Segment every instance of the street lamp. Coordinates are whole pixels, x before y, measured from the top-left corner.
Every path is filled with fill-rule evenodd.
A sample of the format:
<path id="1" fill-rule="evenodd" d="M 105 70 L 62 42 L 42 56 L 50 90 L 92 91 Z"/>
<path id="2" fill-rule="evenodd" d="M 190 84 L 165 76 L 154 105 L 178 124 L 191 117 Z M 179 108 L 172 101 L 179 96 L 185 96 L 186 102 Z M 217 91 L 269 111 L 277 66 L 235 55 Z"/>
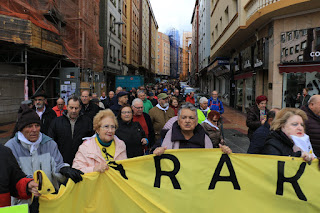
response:
<path id="1" fill-rule="evenodd" d="M 120 28 L 120 24 L 121 25 L 125 23 L 121 21 L 119 22 L 112 22 L 111 26 L 109 27 L 109 31 L 110 31 L 108 40 L 107 45 L 106 54 L 107 60 L 106 58 L 105 69 L 106 67 L 105 75 L 106 91 L 107 92 L 108 92 L 107 89 L 108 89 L 107 80 L 107 75 L 108 65 L 108 61 L 110 57 L 109 56 L 110 47 L 111 31 L 112 33 L 111 29 L 116 25 L 118 25 Z M 121 34 L 120 36 L 122 36 Z"/>

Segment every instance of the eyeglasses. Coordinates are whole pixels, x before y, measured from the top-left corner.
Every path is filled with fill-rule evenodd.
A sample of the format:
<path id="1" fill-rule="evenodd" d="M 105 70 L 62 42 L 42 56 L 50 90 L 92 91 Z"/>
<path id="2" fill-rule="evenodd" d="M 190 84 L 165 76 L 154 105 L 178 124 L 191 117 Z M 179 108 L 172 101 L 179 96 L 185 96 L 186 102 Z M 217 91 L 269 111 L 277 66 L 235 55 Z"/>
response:
<path id="1" fill-rule="evenodd" d="M 137 107 L 133 105 L 133 107 L 139 110 L 139 109 L 143 109 L 143 107 Z"/>
<path id="2" fill-rule="evenodd" d="M 99 127 L 105 130 L 112 129 L 110 130 L 115 130 L 116 128 L 116 126 L 112 125 L 106 125 Z"/>
<path id="3" fill-rule="evenodd" d="M 121 114 L 132 114 L 132 112 L 130 111 L 122 111 Z"/>
<path id="4" fill-rule="evenodd" d="M 217 120 L 212 120 L 213 123 L 217 123 L 219 121 Z"/>

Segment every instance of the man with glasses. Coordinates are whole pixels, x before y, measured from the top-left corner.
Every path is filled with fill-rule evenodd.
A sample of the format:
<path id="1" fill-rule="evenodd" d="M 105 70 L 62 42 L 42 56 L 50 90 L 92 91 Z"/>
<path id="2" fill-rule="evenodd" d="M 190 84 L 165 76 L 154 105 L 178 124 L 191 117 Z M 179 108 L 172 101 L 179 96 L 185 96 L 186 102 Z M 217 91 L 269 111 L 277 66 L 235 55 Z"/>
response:
<path id="1" fill-rule="evenodd" d="M 47 98 L 46 94 L 45 94 L 41 92 L 38 92 L 32 96 L 32 98 L 34 102 L 34 106 L 33 108 L 36 112 L 40 118 L 41 122 L 41 132 L 47 135 L 49 127 L 52 121 L 57 117 L 55 112 L 49 107 L 46 104 L 46 98 Z"/>
<path id="2" fill-rule="evenodd" d="M 174 110 L 170 107 L 169 108 L 169 104 L 168 95 L 165 93 L 160 93 L 158 96 L 158 104 L 149 111 L 149 113 L 151 120 L 152 121 L 155 133 L 155 140 L 161 139 L 160 138 L 160 134 L 161 130 L 169 119 L 175 116 Z"/>
<path id="3" fill-rule="evenodd" d="M 139 98 L 137 98 L 132 101 L 132 103 L 133 117 L 133 121 L 135 122 L 139 122 L 141 126 L 145 132 L 147 138 L 149 142 L 148 147 L 148 148 L 152 147 L 154 143 L 155 135 L 153 125 L 150 117 L 147 113 L 143 112 L 143 103 L 141 99 Z"/>
<path id="4" fill-rule="evenodd" d="M 77 151 L 79 147 L 82 143 L 82 138 L 89 137 L 94 134 L 93 127 L 93 122 L 89 117 L 84 115 L 81 111 L 81 106 L 79 98 L 74 96 L 68 99 L 67 107 L 67 111 L 64 111 L 62 116 L 54 120 L 51 125 L 48 132 L 48 136 L 52 138 L 57 144 L 60 152 L 61 152 L 64 162 L 72 165 L 73 160 Z"/>

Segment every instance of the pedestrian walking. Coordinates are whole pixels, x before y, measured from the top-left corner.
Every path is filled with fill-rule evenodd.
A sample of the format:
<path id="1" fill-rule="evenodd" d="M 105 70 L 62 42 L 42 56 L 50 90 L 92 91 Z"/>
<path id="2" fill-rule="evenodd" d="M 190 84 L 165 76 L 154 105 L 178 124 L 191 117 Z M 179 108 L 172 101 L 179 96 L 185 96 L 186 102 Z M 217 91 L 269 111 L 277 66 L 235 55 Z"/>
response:
<path id="1" fill-rule="evenodd" d="M 187 95 L 186 100 L 186 102 L 192 103 L 194 106 L 195 104 L 194 92 L 190 92 L 190 93 L 191 94 Z"/>
<path id="2" fill-rule="evenodd" d="M 174 111 L 176 117 L 178 112 L 179 107 L 179 103 L 177 98 L 174 96 L 172 97 L 171 98 L 169 102 L 169 105 Z"/>
<path id="3" fill-rule="evenodd" d="M 114 112 L 115 116 L 117 116 L 119 114 L 120 108 L 124 105 L 128 103 L 128 94 L 130 93 L 122 91 L 117 94 L 117 103 L 116 103 L 109 108 Z"/>
<path id="4" fill-rule="evenodd" d="M 211 111 L 209 107 L 208 106 L 208 99 L 205 97 L 201 97 L 199 101 L 199 109 L 197 110 L 198 118 L 198 123 L 200 124 L 204 121 L 205 121 L 207 117 L 209 112 Z M 219 119 L 220 117 L 220 112 L 219 114 Z"/>
<path id="5" fill-rule="evenodd" d="M 144 106 L 143 112 L 148 113 L 149 113 L 150 109 L 154 108 L 153 107 L 153 106 L 150 100 L 147 99 L 146 94 L 144 90 L 140 90 L 137 95 L 138 95 L 138 99 L 139 97 L 143 102 L 143 108 Z"/>
<path id="6" fill-rule="evenodd" d="M 95 104 L 91 102 L 90 101 L 90 94 L 88 90 L 83 90 L 81 94 L 81 113 L 87 116 L 88 116 L 92 121 L 94 117 L 100 110 L 100 108 Z"/>
<path id="7" fill-rule="evenodd" d="M 62 98 L 58 98 L 56 102 L 57 104 L 56 106 L 51 109 L 56 113 L 57 118 L 58 117 L 62 116 L 63 110 L 64 112 L 67 108 L 65 104 L 65 102 Z"/>
<path id="8" fill-rule="evenodd" d="M 225 143 L 222 135 L 221 128 L 220 117 L 220 113 L 216 111 L 213 110 L 209 112 L 207 118 L 201 123 L 201 127 L 202 126 L 212 142 L 213 148 L 219 148 L 219 144 L 224 145 L 225 145 Z"/>

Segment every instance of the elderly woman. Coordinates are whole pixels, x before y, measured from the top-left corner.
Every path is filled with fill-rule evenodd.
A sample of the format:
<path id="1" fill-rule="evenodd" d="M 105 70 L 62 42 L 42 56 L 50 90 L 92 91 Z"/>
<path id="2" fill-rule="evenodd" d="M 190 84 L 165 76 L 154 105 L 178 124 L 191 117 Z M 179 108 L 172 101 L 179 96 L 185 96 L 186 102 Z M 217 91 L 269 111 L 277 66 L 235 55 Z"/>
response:
<path id="1" fill-rule="evenodd" d="M 219 144 L 224 145 L 225 145 L 222 135 L 221 131 L 220 114 L 220 113 L 214 110 L 210 111 L 206 120 L 201 123 L 201 125 L 204 129 L 205 131 L 208 135 L 211 140 L 212 144 L 213 144 L 213 148 L 218 148 L 219 146 Z"/>
<path id="2" fill-rule="evenodd" d="M 63 158 L 58 149 L 56 142 L 51 139 L 51 138 L 40 132 L 40 118 L 34 110 L 27 107 L 27 105 L 22 105 L 20 111 L 18 118 L 17 127 L 18 132 L 4 145 L 10 148 L 19 165 L 24 173 L 29 177 L 33 177 L 33 173 L 37 170 L 43 170 L 56 189 L 58 189 L 59 183 L 64 181 L 63 175 L 68 178 L 71 178 L 74 182 L 78 182 L 82 180 L 81 174 L 84 174 L 80 171 L 72 168 L 67 164 L 63 162 Z M 30 204 L 32 200 L 24 201 L 18 199 L 13 199 L 13 205 L 15 205 L 28 202 Z"/>
<path id="3" fill-rule="evenodd" d="M 248 109 L 247 110 L 247 117 L 246 124 L 249 129 L 248 130 L 248 138 L 251 140 L 253 134 L 256 129 L 257 129 L 266 122 L 267 118 L 267 116 L 266 116 L 269 110 L 266 108 L 267 102 L 268 100 L 266 96 L 262 95 L 261 95 L 256 98 L 256 104 Z"/>
<path id="4" fill-rule="evenodd" d="M 120 160 L 127 159 L 126 147 L 123 141 L 118 138 L 115 134 L 118 124 L 117 120 L 113 112 L 109 109 L 100 111 L 94 118 L 93 123 L 93 128 L 96 133 L 95 136 L 87 140 L 80 146 L 78 151 L 73 162 L 73 167 L 80 170 L 85 173 L 95 172 L 99 172 L 104 173 L 108 168 L 107 162 L 114 160 Z"/>
<path id="5" fill-rule="evenodd" d="M 177 98 L 175 96 L 171 97 L 171 98 L 169 102 L 169 107 L 171 107 L 174 111 L 176 117 L 178 112 L 179 107 L 179 103 Z"/>
<path id="6" fill-rule="evenodd" d="M 305 128 L 304 124 L 307 119 L 305 112 L 299 109 L 293 108 L 286 108 L 279 111 L 276 115 L 275 119 L 270 126 L 272 131 L 266 140 L 262 152 L 262 154 L 286 156 L 302 157 L 307 161 L 311 161 L 314 157 L 312 147 L 308 138 L 305 134 Z"/>
<path id="7" fill-rule="evenodd" d="M 208 99 L 205 97 L 201 97 L 199 101 L 200 105 L 198 111 L 197 109 L 198 119 L 198 123 L 200 124 L 204 121 L 205 121 L 207 117 L 209 112 L 211 111 L 209 107 L 208 106 Z"/>
<path id="8" fill-rule="evenodd" d="M 116 135 L 119 139 L 123 140 L 126 146 L 127 158 L 131 158 L 144 155 L 144 145 L 147 145 L 148 141 L 145 133 L 139 122 L 134 122 L 132 121 L 133 117 L 133 112 L 132 108 L 128 105 L 124 105 L 120 110 L 118 117 L 119 127 L 116 131 Z"/>
<path id="9" fill-rule="evenodd" d="M 178 119 L 173 125 L 166 135 L 163 141 L 162 146 L 155 149 L 153 154 L 159 155 L 163 154 L 166 149 L 171 149 L 194 148 L 214 148 L 210 139 L 206 134 L 204 130 L 198 122 L 197 114 L 197 110 L 192 103 L 187 103 L 182 105 L 178 113 Z M 222 146 L 222 150 L 226 153 L 231 153 L 230 148 L 226 146 Z"/>

